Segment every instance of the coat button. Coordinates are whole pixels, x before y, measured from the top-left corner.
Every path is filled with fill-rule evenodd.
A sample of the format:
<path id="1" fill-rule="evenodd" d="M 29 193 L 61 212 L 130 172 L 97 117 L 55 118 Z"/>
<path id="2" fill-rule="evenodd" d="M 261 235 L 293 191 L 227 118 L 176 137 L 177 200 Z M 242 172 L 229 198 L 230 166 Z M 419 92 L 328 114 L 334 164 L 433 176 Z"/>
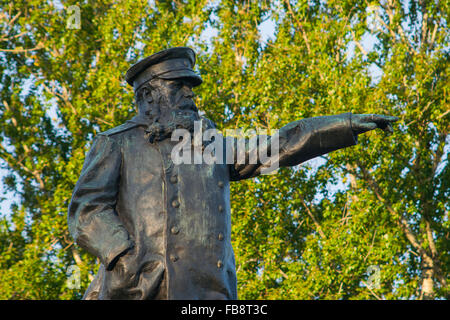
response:
<path id="1" fill-rule="evenodd" d="M 223 267 L 223 263 L 222 260 L 218 260 L 217 262 L 217 266 L 218 268 L 222 268 Z"/>
<path id="2" fill-rule="evenodd" d="M 220 204 L 218 208 L 219 212 L 223 212 L 224 210 L 223 206 L 221 205 Z"/>
<path id="3" fill-rule="evenodd" d="M 218 181 L 218 186 L 221 188 L 225 187 L 224 186 L 224 182 L 222 181 Z"/>
<path id="4" fill-rule="evenodd" d="M 178 179 L 177 175 L 172 175 L 174 176 L 171 176 L 169 180 L 172 184 L 176 184 L 178 181 Z"/>
<path id="5" fill-rule="evenodd" d="M 174 225 L 171 229 L 171 233 L 174 234 L 174 235 L 179 233 L 179 228 L 175 226 Z"/>
<path id="6" fill-rule="evenodd" d="M 172 205 L 174 208 L 178 208 L 180 205 L 179 201 L 175 199 L 175 200 L 172 201 Z"/>
<path id="7" fill-rule="evenodd" d="M 177 255 L 173 254 L 170 255 L 170 259 L 172 262 L 176 262 L 179 258 Z"/>
<path id="8" fill-rule="evenodd" d="M 223 233 L 219 233 L 218 236 L 218 240 L 221 241 L 225 238 L 224 237 Z"/>

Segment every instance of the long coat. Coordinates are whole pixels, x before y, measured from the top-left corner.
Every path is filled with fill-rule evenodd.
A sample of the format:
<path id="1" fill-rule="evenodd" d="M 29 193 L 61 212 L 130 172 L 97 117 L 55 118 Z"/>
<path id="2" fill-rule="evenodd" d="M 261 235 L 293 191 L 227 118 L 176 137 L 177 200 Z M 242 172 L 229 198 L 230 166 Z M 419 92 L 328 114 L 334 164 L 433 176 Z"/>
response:
<path id="1" fill-rule="evenodd" d="M 244 163 L 182 164 L 175 165 L 171 158 L 171 151 L 175 143 L 171 139 L 150 143 L 145 132 L 147 123 L 140 115 L 122 125 L 97 135 L 87 156 L 79 179 L 74 189 L 68 213 L 69 231 L 80 246 L 100 259 L 101 265 L 98 273 L 86 292 L 83 299 L 237 299 L 235 259 L 231 243 L 230 192 L 230 182 L 257 176 L 264 164 L 259 161 L 255 164 Z M 357 139 L 351 128 L 351 113 L 310 118 L 292 122 L 279 130 L 279 166 L 292 166 L 328 152 L 356 144 Z"/>

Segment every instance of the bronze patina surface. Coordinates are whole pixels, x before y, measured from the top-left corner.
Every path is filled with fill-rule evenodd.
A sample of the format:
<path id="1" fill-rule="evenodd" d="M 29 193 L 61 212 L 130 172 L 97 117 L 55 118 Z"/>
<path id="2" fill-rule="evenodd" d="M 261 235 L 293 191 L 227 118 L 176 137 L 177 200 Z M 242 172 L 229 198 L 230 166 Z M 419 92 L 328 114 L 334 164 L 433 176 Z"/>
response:
<path id="1" fill-rule="evenodd" d="M 204 129 L 213 129 L 214 125 L 210 120 L 200 117 L 193 101 L 193 88 L 203 81 L 193 70 L 196 55 L 191 48 L 177 47 L 159 52 L 138 62 L 128 70 L 126 80 L 135 90 L 138 115 L 122 125 L 97 135 L 87 156 L 79 179 L 74 190 L 68 213 L 69 230 L 77 243 L 101 261 L 99 272 L 85 294 L 84 299 L 237 299 L 235 259 L 231 243 L 230 182 L 258 176 L 268 164 L 258 157 L 257 162 L 237 161 L 235 144 L 224 152 L 223 158 L 234 160 L 214 163 L 187 163 L 175 164 L 171 153 L 177 142 L 170 137 L 177 128 L 193 132 L 195 120 L 201 122 Z M 299 120 L 288 124 L 279 130 L 277 138 L 278 166 L 294 166 L 320 155 L 357 144 L 357 135 L 377 128 L 392 131 L 391 123 L 398 118 L 384 115 L 362 115 L 347 113 L 338 115 L 317 117 Z M 254 148 L 262 147 L 259 143 L 251 145 L 246 140 L 245 159 L 249 160 Z"/>

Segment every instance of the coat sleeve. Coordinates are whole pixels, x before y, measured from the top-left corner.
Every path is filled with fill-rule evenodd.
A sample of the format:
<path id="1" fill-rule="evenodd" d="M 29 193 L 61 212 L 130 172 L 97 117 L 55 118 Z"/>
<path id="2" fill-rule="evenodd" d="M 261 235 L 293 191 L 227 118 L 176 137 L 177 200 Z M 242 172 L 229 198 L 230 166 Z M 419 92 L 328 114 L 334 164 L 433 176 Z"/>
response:
<path id="1" fill-rule="evenodd" d="M 122 155 L 119 145 L 112 139 L 105 135 L 100 135 L 95 138 L 92 148 L 87 155 L 78 181 L 74 189 L 68 212 L 68 223 L 69 231 L 78 244 L 92 254 L 98 257 L 107 269 L 112 269 L 119 256 L 133 246 L 133 242 L 124 226 L 121 222 L 115 209 L 116 201 L 118 193 Z"/>
<path id="2" fill-rule="evenodd" d="M 239 161 L 239 146 L 237 141 L 235 141 L 232 153 L 235 161 L 230 167 L 230 180 L 239 180 L 254 177 L 263 173 L 267 173 L 279 167 L 294 166 L 318 156 L 343 148 L 357 144 L 357 135 L 353 133 L 351 126 L 351 113 L 340 114 L 340 115 L 314 117 L 292 122 L 283 127 L 274 135 L 266 137 L 258 136 L 256 143 L 251 143 L 247 138 L 244 144 L 246 148 L 241 148 L 246 155 L 240 157 L 246 161 Z M 255 158 L 257 161 L 250 161 Z"/>

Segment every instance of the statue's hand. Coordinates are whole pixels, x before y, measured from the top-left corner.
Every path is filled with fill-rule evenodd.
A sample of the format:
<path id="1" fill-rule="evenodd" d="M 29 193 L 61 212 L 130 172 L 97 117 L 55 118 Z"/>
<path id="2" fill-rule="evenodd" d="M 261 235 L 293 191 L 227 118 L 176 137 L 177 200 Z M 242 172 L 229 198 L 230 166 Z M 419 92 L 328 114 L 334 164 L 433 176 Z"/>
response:
<path id="1" fill-rule="evenodd" d="M 392 133 L 393 131 L 392 123 L 398 120 L 400 118 L 393 116 L 389 116 L 373 114 L 352 114 L 351 118 L 352 128 L 355 134 L 360 134 L 374 129 L 379 128 L 385 131 L 385 132 Z"/>

